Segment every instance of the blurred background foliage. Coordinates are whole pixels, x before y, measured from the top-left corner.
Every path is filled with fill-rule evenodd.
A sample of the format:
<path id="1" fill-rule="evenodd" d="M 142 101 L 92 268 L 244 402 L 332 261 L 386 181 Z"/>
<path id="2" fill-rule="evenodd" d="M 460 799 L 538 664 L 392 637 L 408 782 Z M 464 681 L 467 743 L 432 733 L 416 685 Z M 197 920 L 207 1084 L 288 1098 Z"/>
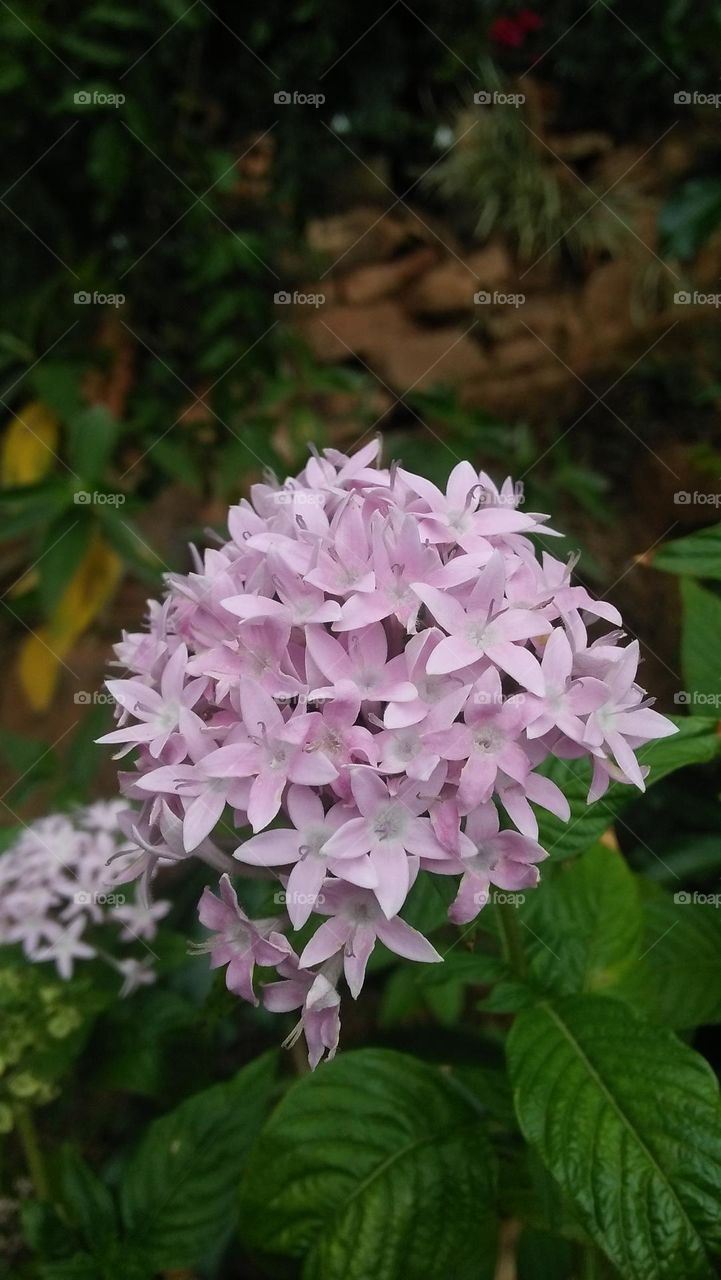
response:
<path id="1" fill-rule="evenodd" d="M 717 80 L 721 9 L 677 0 L 638 4 L 629 16 L 618 3 L 560 0 L 544 10 L 483 0 L 330 6 L 317 0 L 244 6 L 155 0 L 145 5 L 29 0 L 22 12 L 0 8 L 0 92 L 3 96 L 3 319 L 0 328 L 0 573 L 4 653 L 19 692 L 0 708 L 9 730 L 0 752 L 47 795 L 58 738 L 84 761 L 84 718 L 109 715 L 98 691 L 112 636 L 139 621 L 144 594 L 157 591 L 164 571 L 186 566 L 186 543 L 223 526 L 223 509 L 269 466 L 282 475 L 301 466 L 309 443 L 346 447 L 378 428 L 407 463 L 441 480 L 457 456 L 524 479 L 528 506 L 551 511 L 572 535 L 563 548 L 583 547 L 585 572 L 603 589 L 643 550 L 624 489 L 638 460 L 652 467 L 677 432 L 681 405 L 692 405 L 688 470 L 709 478 L 721 470 L 715 425 L 721 376 L 705 317 L 698 341 L 678 341 L 632 365 L 603 425 L 593 379 L 577 432 L 575 409 L 544 398 L 541 381 L 508 413 L 439 375 L 398 396 L 364 354 L 349 348 L 345 359 L 325 360 L 274 295 L 318 279 L 332 293 L 335 270 L 356 260 L 333 250 L 335 225 L 369 205 L 382 217 L 412 207 L 417 224 L 387 265 L 431 240 L 459 259 L 470 248 L 499 244 L 519 268 L 537 259 L 558 294 L 616 258 L 645 259 L 637 281 L 641 308 L 665 306 L 681 269 L 713 242 L 721 222 L 717 108 L 678 107 L 674 95 L 712 92 Z M 678 124 L 680 158 L 651 181 L 659 251 L 648 251 L 646 189 L 611 181 L 593 166 L 610 154 L 619 175 Z M 525 108 L 471 115 L 477 86 L 525 93 Z M 275 100 L 283 93 L 323 94 L 319 106 L 293 106 Z M 650 519 L 651 541 L 674 523 L 674 510 Z M 483 318 L 473 342 L 496 360 Z M 435 331 L 432 309 L 417 322 L 422 337 Z M 643 449 L 622 429 L 631 417 Z M 388 347 L 402 347 L 405 338 L 388 333 Z M 645 611 L 642 591 L 630 613 Z"/>

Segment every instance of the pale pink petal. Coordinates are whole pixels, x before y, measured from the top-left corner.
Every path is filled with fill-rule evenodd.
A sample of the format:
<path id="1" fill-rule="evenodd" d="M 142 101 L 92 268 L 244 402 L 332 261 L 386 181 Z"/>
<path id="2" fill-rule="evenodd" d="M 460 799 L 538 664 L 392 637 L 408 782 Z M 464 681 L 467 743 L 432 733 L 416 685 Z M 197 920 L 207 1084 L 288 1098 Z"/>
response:
<path id="1" fill-rule="evenodd" d="M 510 675 L 522 686 L 542 697 L 544 692 L 544 685 L 543 676 L 540 664 L 530 651 L 510 642 L 503 642 L 490 645 L 487 652 L 489 658 L 499 667 Z"/>
<path id="2" fill-rule="evenodd" d="M 358 997 L 363 984 L 367 963 L 374 946 L 376 938 L 375 929 L 369 926 L 359 926 L 354 930 L 350 947 L 346 949 L 344 960 L 344 970 L 349 989 L 354 999 Z"/>
<path id="3" fill-rule="evenodd" d="M 234 858 L 250 865 L 271 867 L 286 865 L 298 859 L 301 837 L 298 831 L 287 829 L 275 829 L 268 831 L 264 831 L 243 842 L 234 852 Z"/>
<path id="4" fill-rule="evenodd" d="M 301 929 L 312 913 L 325 878 L 325 866 L 323 860 L 311 855 L 296 862 L 289 876 L 285 894 L 285 906 L 294 929 Z"/>
<path id="5" fill-rule="evenodd" d="M 374 891 L 379 905 L 388 919 L 396 915 L 404 904 L 410 888 L 410 878 L 409 859 L 402 845 L 385 840 L 381 845 L 375 846 L 370 853 L 371 860 L 379 882 Z"/>
<path id="6" fill-rule="evenodd" d="M 254 735 L 266 733 L 271 734 L 282 730 L 283 724 L 282 715 L 277 705 L 269 695 L 254 681 L 247 679 L 240 682 L 240 705 L 244 723 L 249 733 Z"/>
<path id="7" fill-rule="evenodd" d="M 323 962 L 344 948 L 353 933 L 353 926 L 350 921 L 336 917 L 332 917 L 321 924 L 302 952 L 300 958 L 300 967 L 306 968 Z"/>
<path id="8" fill-rule="evenodd" d="M 361 814 L 365 817 L 371 817 L 375 815 L 380 807 L 388 802 L 388 790 L 386 785 L 380 777 L 369 767 L 357 766 L 351 772 L 351 787 L 355 801 Z"/>
<path id="9" fill-rule="evenodd" d="M 421 582 L 411 583 L 412 589 L 426 606 L 439 625 L 450 634 L 463 630 L 468 624 L 468 618 L 461 604 L 446 592 Z"/>
<path id="10" fill-rule="evenodd" d="M 377 886 L 378 878 L 370 858 L 366 854 L 358 857 L 349 857 L 329 859 L 328 864 L 329 868 L 337 877 L 360 887 L 373 889 Z"/>
<path id="11" fill-rule="evenodd" d="M 289 788 L 286 804 L 287 810 L 294 825 L 299 830 L 312 825 L 322 825 L 324 821 L 324 811 L 323 804 L 319 796 L 308 787 L 294 785 Z"/>
<path id="12" fill-rule="evenodd" d="M 428 963 L 441 962 L 443 958 L 423 935 L 397 916 L 393 919 L 377 922 L 376 929 L 378 938 L 391 950 L 396 954 L 413 961 Z"/>
<path id="13" fill-rule="evenodd" d="M 483 650 L 479 645 L 473 643 L 462 636 L 456 635 L 443 639 L 429 656 L 426 669 L 429 675 L 445 674 L 457 671 L 474 663 L 482 656 Z"/>
<path id="14" fill-rule="evenodd" d="M 183 840 L 186 851 L 191 853 L 209 835 L 216 825 L 225 807 L 225 791 L 218 789 L 208 789 L 196 797 L 187 808 L 183 822 Z"/>
<path id="15" fill-rule="evenodd" d="M 548 638 L 545 645 L 541 662 L 543 673 L 547 687 L 554 690 L 565 688 L 571 674 L 573 658 L 571 647 L 562 627 L 556 627 Z"/>
<path id="16" fill-rule="evenodd" d="M 323 847 L 324 854 L 329 858 L 354 858 L 369 852 L 372 846 L 372 838 L 365 817 L 350 818 L 333 834 Z"/>
<path id="17" fill-rule="evenodd" d="M 281 800 L 286 780 L 284 776 L 275 771 L 267 770 L 257 776 L 254 781 L 251 789 L 248 807 L 248 817 L 254 832 L 258 832 L 269 824 L 277 814 L 281 804 Z"/>

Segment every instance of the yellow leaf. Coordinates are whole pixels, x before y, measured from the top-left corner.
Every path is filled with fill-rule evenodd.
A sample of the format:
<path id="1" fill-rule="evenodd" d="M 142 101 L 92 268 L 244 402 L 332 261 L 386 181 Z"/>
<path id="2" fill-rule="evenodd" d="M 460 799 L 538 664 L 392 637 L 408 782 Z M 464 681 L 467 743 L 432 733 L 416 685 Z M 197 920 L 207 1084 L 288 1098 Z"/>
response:
<path id="1" fill-rule="evenodd" d="M 37 569 L 32 568 L 25 573 L 21 575 L 9 589 L 7 593 L 10 599 L 19 598 L 36 588 L 39 580 L 39 573 Z"/>
<path id="2" fill-rule="evenodd" d="M 93 537 L 82 561 L 63 593 L 48 624 L 54 648 L 61 647 L 64 653 L 87 628 L 114 592 L 122 572 L 122 563 L 119 557 L 96 532 Z"/>
<path id="3" fill-rule="evenodd" d="M 46 628 L 40 628 L 37 633 L 31 633 L 22 642 L 18 658 L 18 673 L 21 686 L 32 709 L 38 712 L 45 711 L 53 699 L 60 667 L 60 656 L 49 649 L 49 638 Z"/>
<path id="4" fill-rule="evenodd" d="M 4 486 L 19 486 L 32 484 L 40 479 L 50 470 L 57 452 L 59 437 L 59 421 L 49 409 L 38 400 L 27 404 L 12 418 L 4 433 L 0 458 L 0 478 Z"/>
<path id="5" fill-rule="evenodd" d="M 43 711 L 50 705 L 57 683 L 60 665 L 77 640 L 88 627 L 114 592 L 122 572 L 122 561 L 99 535 L 95 534 L 81 563 L 65 589 L 48 623 L 23 641 L 19 655 L 19 680 L 29 703 L 37 711 Z"/>

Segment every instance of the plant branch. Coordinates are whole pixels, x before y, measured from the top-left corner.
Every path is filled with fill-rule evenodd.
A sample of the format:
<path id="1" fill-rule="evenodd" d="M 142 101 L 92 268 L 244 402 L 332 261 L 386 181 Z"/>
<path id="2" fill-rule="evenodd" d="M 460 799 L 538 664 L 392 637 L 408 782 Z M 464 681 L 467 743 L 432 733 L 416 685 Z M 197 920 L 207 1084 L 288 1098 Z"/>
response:
<path id="1" fill-rule="evenodd" d="M 495 904 L 505 958 L 516 977 L 522 979 L 527 976 L 528 970 L 517 914 L 517 909 L 512 903 L 497 901 Z"/>
<path id="2" fill-rule="evenodd" d="M 27 1167 L 33 1186 L 36 1195 L 39 1200 L 48 1200 L 50 1196 L 49 1181 L 36 1127 L 31 1111 L 27 1108 L 18 1106 L 14 1110 L 15 1124 Z"/>

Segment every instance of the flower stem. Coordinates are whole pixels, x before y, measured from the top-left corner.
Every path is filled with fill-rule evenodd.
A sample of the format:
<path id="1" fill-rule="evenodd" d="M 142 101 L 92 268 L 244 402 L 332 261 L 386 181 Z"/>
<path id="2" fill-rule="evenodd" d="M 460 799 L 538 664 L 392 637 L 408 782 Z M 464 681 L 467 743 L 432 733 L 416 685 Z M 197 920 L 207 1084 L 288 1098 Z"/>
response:
<path id="1" fill-rule="evenodd" d="M 497 901 L 495 905 L 500 929 L 505 958 L 516 977 L 522 979 L 526 977 L 528 971 L 518 919 L 516 907 L 511 903 Z"/>
<path id="2" fill-rule="evenodd" d="M 48 1200 L 50 1196 L 50 1188 L 44 1159 L 41 1149 L 37 1131 L 31 1111 L 27 1108 L 18 1106 L 14 1111 L 14 1116 L 18 1135 L 27 1167 L 33 1186 L 36 1195 L 39 1200 Z"/>
<path id="3" fill-rule="evenodd" d="M 598 1257 L 598 1253 L 596 1249 L 592 1244 L 587 1247 L 582 1247 L 580 1251 L 580 1276 L 581 1280 L 599 1280 Z"/>

